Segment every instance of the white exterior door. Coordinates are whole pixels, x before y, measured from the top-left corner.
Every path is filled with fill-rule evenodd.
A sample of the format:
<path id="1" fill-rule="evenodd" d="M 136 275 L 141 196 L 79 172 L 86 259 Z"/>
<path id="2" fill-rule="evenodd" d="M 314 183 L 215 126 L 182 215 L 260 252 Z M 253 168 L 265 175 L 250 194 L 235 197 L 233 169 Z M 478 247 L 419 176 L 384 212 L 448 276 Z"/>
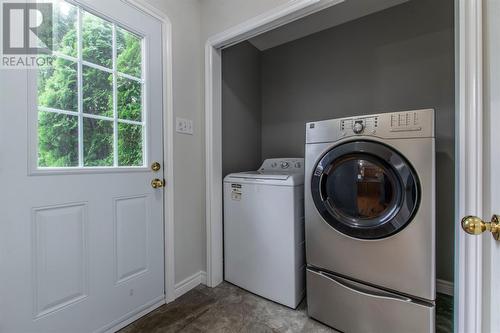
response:
<path id="1" fill-rule="evenodd" d="M 50 68 L 36 70 L 0 69 L 0 332 L 93 332 L 111 329 L 130 317 L 164 303 L 163 189 L 150 186 L 154 178 L 163 179 L 163 165 L 159 171 L 152 171 L 150 165 L 155 161 L 163 162 L 162 107 L 162 49 L 161 22 L 118 0 L 86 0 L 71 3 L 54 2 L 54 65 Z"/>

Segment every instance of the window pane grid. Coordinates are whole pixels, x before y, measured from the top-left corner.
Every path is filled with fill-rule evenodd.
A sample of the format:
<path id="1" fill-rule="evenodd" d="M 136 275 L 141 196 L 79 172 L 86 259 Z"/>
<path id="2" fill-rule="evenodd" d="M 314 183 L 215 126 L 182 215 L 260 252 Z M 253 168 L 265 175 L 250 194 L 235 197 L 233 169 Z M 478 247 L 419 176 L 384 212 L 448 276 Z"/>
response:
<path id="1" fill-rule="evenodd" d="M 77 112 L 52 108 L 40 106 L 38 108 L 39 112 L 53 113 L 69 115 L 76 116 L 78 117 L 81 113 Z M 83 113 L 82 116 L 85 118 L 90 118 L 100 120 L 110 121 L 114 121 L 115 119 L 114 117 L 109 117 L 96 115 L 88 114 Z M 123 119 L 118 119 L 115 120 L 120 123 L 141 126 L 145 126 L 145 122 L 131 120 Z"/>
<path id="2" fill-rule="evenodd" d="M 82 12 L 80 8 L 78 8 L 77 13 L 77 44 L 78 66 L 78 111 L 79 115 L 78 122 L 78 149 L 79 153 L 78 160 L 79 162 L 78 166 L 83 168 L 84 164 L 84 148 L 83 143 L 84 139 L 83 126 L 83 73 L 82 56 L 83 52 L 82 33 Z"/>
<path id="3" fill-rule="evenodd" d="M 78 7 L 76 11 L 76 57 L 56 51 L 53 56 L 76 64 L 77 76 L 77 87 L 76 91 L 77 109 L 73 111 L 47 106 L 38 106 L 38 113 L 59 114 L 65 116 L 74 116 L 77 121 L 77 146 L 78 152 L 77 165 L 55 165 L 59 167 L 143 167 L 145 160 L 145 147 L 146 129 L 144 97 L 145 83 L 143 76 L 143 40 L 113 23 L 96 18 L 111 27 L 112 49 L 111 69 L 84 59 L 84 27 L 84 16 L 94 16 Z M 104 101 L 106 100 L 105 90 L 93 89 L 92 81 L 85 82 L 85 68 L 92 68 L 95 73 L 109 74 L 109 80 L 112 86 L 109 105 L 111 114 L 95 114 L 102 110 L 83 105 L 86 100 L 102 106 L 104 102 L 96 102 L 92 94 L 97 90 L 98 97 Z M 125 104 L 125 110 L 136 107 L 141 115 L 136 119 L 122 119 L 118 107 L 119 94 L 118 84 L 118 78 L 136 82 L 135 90 L 140 89 L 140 98 L 132 97 L 136 104 Z M 119 28 L 122 40 L 121 51 L 127 57 L 126 51 L 131 52 L 128 44 L 132 39 L 132 48 L 140 48 L 140 59 L 133 58 L 133 64 L 139 63 L 140 68 L 123 67 L 126 63 L 127 58 L 121 60 L 121 68 L 135 74 L 140 74 L 141 78 L 118 70 L 118 59 L 117 32 Z M 41 163 L 39 154 L 39 167 L 43 168 L 52 166 Z M 125 91 L 122 95 L 134 95 L 133 91 Z M 111 146 L 113 151 L 111 155 L 106 155 Z M 85 83 L 88 91 L 86 96 L 84 89 Z M 122 149 L 133 149 L 123 153 Z M 92 141 L 93 136 L 97 138 L 96 142 Z M 46 130 L 38 128 L 40 133 Z M 103 75 L 100 82 L 105 82 Z M 93 41 L 87 40 L 87 45 Z M 92 155 L 97 159 L 92 161 Z M 124 107 L 123 102 L 120 107 Z"/>
<path id="4" fill-rule="evenodd" d="M 144 83 L 143 79 L 135 77 L 125 73 L 122 73 L 118 71 L 116 71 L 119 77 L 123 77 L 140 83 Z"/>
<path id="5" fill-rule="evenodd" d="M 81 63 L 86 66 L 101 70 L 105 72 L 107 72 L 111 74 L 114 72 L 113 69 L 110 69 L 91 62 L 83 60 L 81 60 Z M 137 82 L 144 83 L 144 80 L 141 78 L 139 78 L 129 74 L 121 72 L 116 69 L 115 71 L 119 77 L 123 77 Z M 79 59 L 75 57 L 70 56 L 54 50 L 53 55 L 59 58 L 60 58 L 77 63 L 78 63 Z"/>
<path id="6" fill-rule="evenodd" d="M 57 113 L 62 114 L 77 116 L 79 116 L 79 112 L 75 111 L 64 110 L 42 106 L 39 105 L 38 108 L 39 112 Z"/>
<path id="7" fill-rule="evenodd" d="M 113 151 L 114 155 L 114 164 L 115 168 L 119 164 L 118 159 L 118 125 L 117 118 L 118 120 L 117 99 L 118 97 L 117 92 L 117 63 L 116 56 L 117 58 L 116 41 L 116 26 L 114 23 L 112 26 L 112 58 L 113 80 L 113 115 L 114 119 L 113 134 L 113 143 L 114 147 Z"/>

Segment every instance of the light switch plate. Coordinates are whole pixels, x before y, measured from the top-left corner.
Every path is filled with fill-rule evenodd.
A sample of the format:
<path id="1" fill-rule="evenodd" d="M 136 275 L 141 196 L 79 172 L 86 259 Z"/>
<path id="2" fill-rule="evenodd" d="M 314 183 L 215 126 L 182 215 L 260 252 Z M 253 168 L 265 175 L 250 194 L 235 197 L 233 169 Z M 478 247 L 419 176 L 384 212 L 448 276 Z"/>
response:
<path id="1" fill-rule="evenodd" d="M 180 118 L 176 117 L 176 132 L 180 133 L 185 134 L 193 135 L 193 121 L 189 119 Z"/>

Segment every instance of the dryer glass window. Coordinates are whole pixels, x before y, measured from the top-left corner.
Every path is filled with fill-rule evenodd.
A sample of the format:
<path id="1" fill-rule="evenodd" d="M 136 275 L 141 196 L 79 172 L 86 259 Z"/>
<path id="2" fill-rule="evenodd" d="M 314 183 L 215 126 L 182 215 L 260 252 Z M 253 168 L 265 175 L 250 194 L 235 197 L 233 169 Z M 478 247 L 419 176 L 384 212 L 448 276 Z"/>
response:
<path id="1" fill-rule="evenodd" d="M 384 166 L 377 162 L 351 156 L 336 161 L 331 167 L 325 178 L 324 193 L 329 208 L 332 212 L 334 211 L 357 224 L 365 225 L 377 223 L 374 219 L 389 215 L 397 209 L 396 205 L 398 192 L 397 189 L 397 180 L 392 173 L 388 172 Z"/>
<path id="2" fill-rule="evenodd" d="M 419 200 L 418 196 L 419 190 L 418 179 L 413 169 L 406 159 L 393 149 L 383 144 L 370 141 L 354 141 L 335 146 L 330 150 L 318 161 L 311 179 L 311 192 L 314 203 L 318 211 L 327 223 L 340 232 L 351 237 L 366 239 L 378 239 L 390 236 L 402 230 L 411 220 L 418 206 Z"/>

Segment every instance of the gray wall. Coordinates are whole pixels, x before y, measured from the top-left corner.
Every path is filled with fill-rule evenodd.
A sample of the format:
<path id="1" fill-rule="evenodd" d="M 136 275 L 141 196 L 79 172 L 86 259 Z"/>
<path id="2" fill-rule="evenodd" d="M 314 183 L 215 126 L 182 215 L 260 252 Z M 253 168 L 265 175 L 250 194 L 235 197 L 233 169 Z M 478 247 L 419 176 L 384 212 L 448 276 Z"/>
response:
<path id="1" fill-rule="evenodd" d="M 223 50 L 222 55 L 222 147 L 222 156 L 223 160 L 222 167 L 224 176 L 230 173 L 240 171 L 255 170 L 260 166 L 261 160 L 261 53 L 247 41 L 230 48 Z"/>
<path id="2" fill-rule="evenodd" d="M 389 9 L 263 52 L 262 61 L 262 157 L 304 156 L 304 123 L 309 121 L 365 114 L 423 108 L 435 108 L 437 120 L 436 128 L 437 170 L 437 277 L 449 281 L 453 280 L 454 155 L 454 19 L 453 0 L 415 0 Z"/>

